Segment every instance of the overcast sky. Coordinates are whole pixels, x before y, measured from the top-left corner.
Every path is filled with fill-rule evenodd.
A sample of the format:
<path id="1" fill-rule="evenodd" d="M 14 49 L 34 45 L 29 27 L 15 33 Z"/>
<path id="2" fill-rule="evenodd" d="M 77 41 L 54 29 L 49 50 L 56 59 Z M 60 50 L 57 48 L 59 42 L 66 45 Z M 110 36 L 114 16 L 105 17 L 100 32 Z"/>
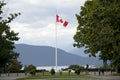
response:
<path id="1" fill-rule="evenodd" d="M 65 28 L 61 25 L 58 23 L 57 27 L 58 31 L 57 38 L 58 38 L 57 40 L 58 44 L 58 48 L 65 49 L 63 50 L 69 51 L 72 47 L 73 49 L 73 44 L 74 42 L 73 37 L 76 31 L 77 26 L 78 24 L 76 19 L 75 14 L 79 14 L 80 10 L 80 6 L 84 5 L 84 2 L 87 0 L 6 0 L 7 2 L 6 11 L 10 13 L 20 12 L 23 15 L 21 15 L 14 20 L 10 25 L 11 25 L 12 30 L 14 30 L 19 33 L 20 40 L 15 43 L 22 43 L 34 45 L 38 45 L 53 46 L 54 48 L 55 44 L 55 15 L 57 14 L 63 19 L 68 21 L 69 23 L 67 27 Z"/>

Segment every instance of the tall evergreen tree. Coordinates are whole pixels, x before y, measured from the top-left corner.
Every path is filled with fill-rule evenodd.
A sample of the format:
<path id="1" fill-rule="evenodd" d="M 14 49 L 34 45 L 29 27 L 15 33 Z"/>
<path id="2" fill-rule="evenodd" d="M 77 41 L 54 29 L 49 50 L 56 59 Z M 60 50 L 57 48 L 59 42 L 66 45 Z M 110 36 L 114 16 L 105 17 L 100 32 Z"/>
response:
<path id="1" fill-rule="evenodd" d="M 76 15 L 78 22 L 79 25 L 78 25 L 76 34 L 74 36 L 75 43 L 74 46 L 81 47 L 85 46 L 84 47 L 86 48 L 85 53 L 89 54 L 91 56 L 96 56 L 97 53 L 100 53 L 100 58 L 104 60 L 111 60 L 113 65 L 118 69 L 118 72 L 120 72 L 120 53 L 120 20 L 120 0 L 89 0 L 85 2 L 84 6 L 81 7 L 81 11 L 79 15 L 78 14 Z"/>
<path id="2" fill-rule="evenodd" d="M 0 68 L 4 66 L 12 59 L 16 57 L 16 59 L 18 54 L 13 51 L 14 47 L 15 49 L 14 45 L 14 41 L 16 41 L 20 39 L 17 37 L 18 33 L 16 33 L 12 30 L 10 28 L 9 23 L 15 19 L 19 14 L 20 16 L 20 13 L 10 14 L 5 20 L 3 15 L 4 13 L 2 8 L 7 4 L 3 1 L 0 1 Z"/>

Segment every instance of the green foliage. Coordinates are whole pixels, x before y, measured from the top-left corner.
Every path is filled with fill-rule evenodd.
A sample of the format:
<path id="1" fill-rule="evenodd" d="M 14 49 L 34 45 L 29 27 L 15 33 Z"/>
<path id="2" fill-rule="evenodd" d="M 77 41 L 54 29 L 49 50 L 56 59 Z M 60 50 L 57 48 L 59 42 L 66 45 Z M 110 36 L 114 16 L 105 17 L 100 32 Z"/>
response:
<path id="1" fill-rule="evenodd" d="M 36 71 L 36 67 L 35 66 L 31 64 L 32 65 L 25 66 L 24 70 L 29 72 L 31 75 L 35 75 Z"/>
<path id="2" fill-rule="evenodd" d="M 71 65 L 67 68 L 74 70 L 77 75 L 80 75 L 81 70 L 85 68 L 84 67 L 77 65 Z"/>
<path id="3" fill-rule="evenodd" d="M 15 59 L 11 60 L 11 64 L 10 62 L 9 65 L 7 67 L 8 72 L 18 72 L 22 67 L 21 63 L 17 60 Z"/>
<path id="4" fill-rule="evenodd" d="M 79 75 L 80 75 L 81 69 L 80 68 L 76 68 L 75 71 L 76 74 Z"/>
<path id="5" fill-rule="evenodd" d="M 71 69 L 75 71 L 77 69 L 84 69 L 84 67 L 77 65 L 71 65 L 67 68 L 70 69 Z"/>
<path id="6" fill-rule="evenodd" d="M 75 72 L 76 68 L 80 68 L 79 67 L 78 65 L 71 65 L 67 68 L 74 70 Z"/>
<path id="7" fill-rule="evenodd" d="M 16 54 L 13 50 L 15 48 L 14 45 L 14 41 L 16 41 L 20 39 L 17 37 L 18 33 L 16 33 L 12 30 L 10 28 L 9 23 L 15 19 L 19 14 L 20 16 L 20 13 L 10 14 L 9 17 L 8 16 L 5 20 L 4 17 L 5 16 L 1 16 L 5 13 L 1 10 L 4 10 L 2 8 L 7 4 L 2 1 L 0 1 L 0 59 L 1 63 L 0 61 L 0 67 L 2 67 L 6 65 L 11 59 L 15 58 Z"/>
<path id="8" fill-rule="evenodd" d="M 34 69 L 35 71 L 36 69 L 37 68 L 33 65 L 31 64 L 27 66 L 23 69 L 26 71 L 30 71 L 29 72 Z"/>
<path id="9" fill-rule="evenodd" d="M 55 71 L 52 67 L 51 72 L 50 70 L 51 75 L 55 75 Z"/>
<path id="10" fill-rule="evenodd" d="M 118 0 L 89 0 L 85 2 L 84 6 L 81 7 L 81 13 L 76 15 L 78 22 L 79 26 L 78 24 L 76 35 L 75 33 L 74 37 L 75 42 L 74 46 L 79 48 L 84 46 L 86 48 L 85 53 L 95 57 L 97 53 L 100 53 L 100 58 L 104 60 L 111 60 L 113 65 L 116 67 L 120 68 L 120 36 L 119 37 L 120 33 L 120 1 Z"/>
<path id="11" fill-rule="evenodd" d="M 35 75 L 36 74 L 36 70 L 35 69 L 31 69 L 30 72 L 31 75 Z"/>

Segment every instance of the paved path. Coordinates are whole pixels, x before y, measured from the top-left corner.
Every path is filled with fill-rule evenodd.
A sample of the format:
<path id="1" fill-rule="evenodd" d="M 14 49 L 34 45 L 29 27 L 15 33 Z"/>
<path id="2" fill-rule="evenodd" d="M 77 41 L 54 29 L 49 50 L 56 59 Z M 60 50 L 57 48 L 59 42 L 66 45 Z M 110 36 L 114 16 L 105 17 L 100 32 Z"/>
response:
<path id="1" fill-rule="evenodd" d="M 100 79 L 101 80 L 120 80 L 120 76 L 93 76 Z"/>
<path id="2" fill-rule="evenodd" d="M 20 73 L 19 72 L 18 77 L 16 73 L 10 73 L 9 77 L 8 74 L 1 74 L 0 80 L 15 80 L 19 78 L 25 77 L 25 74 L 24 73 Z"/>
<path id="3" fill-rule="evenodd" d="M 90 73 L 89 77 L 90 76 L 92 76 L 98 78 L 96 79 L 88 79 L 82 78 L 78 79 L 77 77 L 77 79 L 73 78 L 69 78 L 69 79 L 68 78 L 64 78 L 58 79 L 59 78 L 49 79 L 35 79 L 34 80 L 120 80 L 120 76 L 114 76 L 108 75 L 108 74 L 107 72 L 104 76 L 100 76 L 97 74 L 95 75 L 94 73 Z M 23 73 L 19 73 L 18 78 L 16 73 L 11 73 L 9 77 L 8 76 L 7 74 L 2 74 L 0 78 L 0 80 L 17 80 L 15 79 L 25 77 L 25 74 Z M 27 79 L 29 80 L 33 80 L 33 79 Z"/>
<path id="4" fill-rule="evenodd" d="M 101 73 L 100 77 L 97 71 L 96 73 L 90 73 L 90 77 L 91 76 L 98 78 L 102 80 L 120 80 L 120 76 L 112 76 L 110 72 L 105 72 L 103 76 Z"/>

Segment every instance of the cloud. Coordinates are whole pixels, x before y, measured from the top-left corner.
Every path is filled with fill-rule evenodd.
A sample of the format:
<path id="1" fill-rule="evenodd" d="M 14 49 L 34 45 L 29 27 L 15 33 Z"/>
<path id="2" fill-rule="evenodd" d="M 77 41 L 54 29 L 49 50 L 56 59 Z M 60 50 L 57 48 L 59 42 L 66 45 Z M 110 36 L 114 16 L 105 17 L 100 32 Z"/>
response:
<path id="1" fill-rule="evenodd" d="M 28 27 L 32 25 L 21 23 L 20 23 L 14 22 L 16 23 L 11 23 L 12 27 L 11 26 L 12 30 L 13 30 L 20 33 L 19 34 L 20 39 L 19 43 L 23 43 L 32 44 L 39 45 L 37 44 L 42 45 L 56 46 L 55 45 L 55 35 L 56 37 L 55 30 L 56 30 L 55 26 L 56 28 L 55 24 L 49 24 L 45 27 L 41 27 L 36 29 L 37 28 L 30 28 Z M 75 32 L 76 28 L 74 27 L 68 28 L 70 27 L 64 28 L 63 26 L 59 25 L 57 27 L 57 35 L 59 47 L 65 43 L 68 44 L 66 43 L 71 43 L 73 40 L 71 36 L 69 36 L 75 34 Z"/>
<path id="2" fill-rule="evenodd" d="M 18 3 L 22 3 L 33 6 L 40 7 L 50 7 L 51 6 L 60 7 L 64 8 L 62 7 L 68 7 L 66 8 L 76 6 L 77 4 L 81 4 L 82 5 L 83 4 L 85 0 L 74 0 L 76 1 L 70 0 L 19 0 L 18 2 L 17 0 Z M 15 0 L 10 1 L 12 2 L 16 2 Z M 17 5 L 18 7 L 18 4 Z"/>
<path id="3" fill-rule="evenodd" d="M 62 27 L 59 23 L 57 26 L 58 32 L 57 36 L 58 40 L 58 47 L 66 50 L 67 49 L 71 49 L 67 47 L 70 45 L 72 45 L 69 47 L 72 47 L 73 41 L 73 37 L 76 31 L 77 21 L 75 15 L 77 12 L 78 14 L 80 10 L 80 6 L 82 6 L 86 0 L 51 0 L 10 0 L 7 5 L 6 8 L 9 8 L 9 13 L 17 12 L 21 12 L 22 14 L 22 15 L 17 17 L 10 25 L 13 30 L 15 30 L 15 32 L 19 32 L 19 34 L 20 40 L 16 43 L 23 43 L 37 45 L 44 45 L 55 46 L 55 21 L 56 9 L 57 11 L 57 12 L 61 17 L 69 22 L 69 24 L 67 28 Z"/>

